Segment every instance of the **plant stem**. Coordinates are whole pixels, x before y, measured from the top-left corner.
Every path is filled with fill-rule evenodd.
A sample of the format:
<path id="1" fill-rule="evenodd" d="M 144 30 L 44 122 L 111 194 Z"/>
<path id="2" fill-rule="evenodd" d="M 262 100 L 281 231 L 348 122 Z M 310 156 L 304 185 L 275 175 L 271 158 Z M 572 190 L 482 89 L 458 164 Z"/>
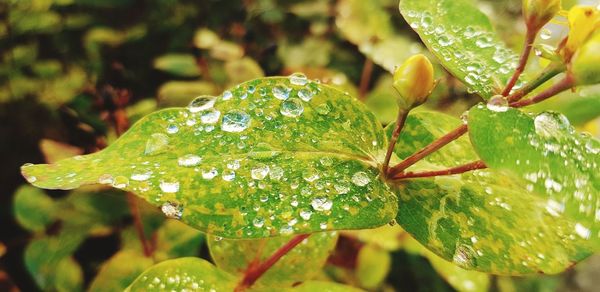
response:
<path id="1" fill-rule="evenodd" d="M 373 63 L 372 59 L 366 58 L 364 63 L 359 86 L 359 98 L 360 100 L 364 100 L 368 89 L 373 69 Z"/>
<path id="2" fill-rule="evenodd" d="M 383 165 L 383 173 L 387 175 L 390 160 L 393 153 L 394 148 L 396 144 L 400 133 L 404 125 L 409 111 L 400 109 L 398 113 L 396 124 L 389 144 Z"/>
<path id="3" fill-rule="evenodd" d="M 434 171 L 430 171 L 420 172 L 416 173 L 412 172 L 401 173 L 393 177 L 392 179 L 397 180 L 411 178 L 419 178 L 428 177 L 449 175 L 458 174 L 474 170 L 488 168 L 483 161 L 479 160 L 474 162 L 469 163 L 459 166 L 447 169 Z"/>
<path id="4" fill-rule="evenodd" d="M 144 255 L 147 257 L 151 257 L 153 252 L 149 242 L 148 241 L 145 236 L 143 225 L 137 204 L 136 200 L 133 194 L 127 192 L 127 199 L 130 211 L 134 221 L 134 226 L 139 239 L 142 246 Z"/>
<path id="5" fill-rule="evenodd" d="M 573 78 L 568 75 L 566 77 L 546 90 L 531 98 L 510 103 L 510 107 L 522 107 L 537 103 L 542 101 L 564 91 L 571 88 L 575 85 Z"/>
<path id="6" fill-rule="evenodd" d="M 532 46 L 535 40 L 538 31 L 533 31 L 528 28 L 526 35 L 524 47 L 521 55 L 519 61 L 519 63 L 512 76 L 508 82 L 506 86 L 502 92 L 502 96 L 508 96 L 524 70 L 528 61 L 529 56 L 531 52 Z"/>
<path id="7" fill-rule="evenodd" d="M 406 169 L 414 164 L 423 158 L 434 152 L 438 150 L 449 143 L 455 140 L 467 132 L 468 128 L 467 125 L 463 124 L 452 131 L 434 141 L 428 145 L 417 152 L 408 157 L 401 162 L 390 169 L 389 174 L 392 177 L 402 172 Z"/>
<path id="8" fill-rule="evenodd" d="M 553 63 L 546 68 L 537 78 L 528 83 L 522 88 L 507 97 L 508 102 L 514 102 L 519 100 L 540 86 L 560 73 L 564 71 L 565 68 L 563 64 L 559 63 Z"/>
<path id="9" fill-rule="evenodd" d="M 304 234 L 300 235 L 297 235 L 271 255 L 272 256 L 260 264 L 255 266 L 250 266 L 246 272 L 243 278 L 240 282 L 235 289 L 236 292 L 243 291 L 247 288 L 252 286 L 263 274 L 275 264 L 285 255 L 291 250 L 299 244 L 305 239 L 309 237 L 312 234 Z"/>

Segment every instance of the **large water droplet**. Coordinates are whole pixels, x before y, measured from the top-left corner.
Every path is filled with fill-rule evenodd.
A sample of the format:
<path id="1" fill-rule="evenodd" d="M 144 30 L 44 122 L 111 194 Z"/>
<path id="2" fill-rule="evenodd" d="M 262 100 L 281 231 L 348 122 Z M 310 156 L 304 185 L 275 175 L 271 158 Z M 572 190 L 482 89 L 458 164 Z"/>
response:
<path id="1" fill-rule="evenodd" d="M 222 100 L 228 100 L 232 98 L 233 96 L 232 92 L 230 91 L 224 91 L 222 95 Z"/>
<path id="2" fill-rule="evenodd" d="M 349 192 L 350 190 L 350 184 L 347 182 L 343 181 L 339 181 L 335 183 L 334 182 L 334 187 L 335 191 L 339 194 L 345 194 Z"/>
<path id="3" fill-rule="evenodd" d="M 168 126 L 166 130 L 168 134 L 174 134 L 178 132 L 179 130 L 179 129 L 176 124 L 172 124 L 168 125 Z"/>
<path id="4" fill-rule="evenodd" d="M 308 102 L 309 101 L 311 100 L 314 95 L 313 91 L 307 88 L 303 88 L 298 91 L 298 97 L 304 101 Z"/>
<path id="5" fill-rule="evenodd" d="M 356 172 L 352 177 L 352 181 L 355 185 L 360 186 L 365 186 L 370 183 L 370 180 L 368 176 L 365 172 L 359 171 L 360 172 Z"/>
<path id="6" fill-rule="evenodd" d="M 551 38 L 552 36 L 552 31 L 551 31 L 548 29 L 542 29 L 540 32 L 540 38 L 544 40 L 547 40 Z"/>
<path id="7" fill-rule="evenodd" d="M 202 123 L 205 124 L 214 124 L 218 122 L 221 112 L 213 108 L 207 110 L 202 113 L 200 118 Z"/>
<path id="8" fill-rule="evenodd" d="M 188 106 L 188 110 L 193 113 L 199 112 L 213 107 L 216 101 L 215 97 L 210 96 L 206 95 L 201 95 L 203 96 L 199 96 L 192 100 Z"/>
<path id="9" fill-rule="evenodd" d="M 218 175 L 218 172 L 216 168 L 212 168 L 208 170 L 203 170 L 202 173 L 202 177 L 207 180 L 211 180 L 212 179 Z"/>
<path id="10" fill-rule="evenodd" d="M 144 153 L 147 155 L 153 155 L 158 154 L 164 152 L 167 148 L 169 143 L 169 139 L 167 135 L 160 133 L 153 133 L 147 141 Z"/>
<path id="11" fill-rule="evenodd" d="M 98 179 L 98 183 L 103 184 L 112 184 L 114 180 L 113 176 L 109 174 L 102 174 Z"/>
<path id="12" fill-rule="evenodd" d="M 486 107 L 490 110 L 497 112 L 506 112 L 509 108 L 508 100 L 504 97 L 500 95 L 495 95 L 488 101 Z"/>
<path id="13" fill-rule="evenodd" d="M 253 221 L 253 225 L 258 228 L 259 228 L 263 227 L 265 222 L 264 218 L 260 217 L 256 217 Z"/>
<path id="14" fill-rule="evenodd" d="M 127 187 L 129 184 L 129 180 L 127 177 L 123 176 L 118 176 L 116 177 L 115 177 L 112 183 L 112 185 L 113 187 L 121 189 Z"/>
<path id="15" fill-rule="evenodd" d="M 304 108 L 301 101 L 299 99 L 295 98 L 290 98 L 290 99 L 283 101 L 280 108 L 280 113 L 285 116 L 288 117 L 296 117 L 300 116 L 303 112 Z"/>
<path id="16" fill-rule="evenodd" d="M 534 125 L 536 133 L 541 136 L 547 138 L 559 136 L 561 132 L 565 131 L 569 128 L 570 124 L 567 118 L 563 115 L 558 113 L 552 112 L 544 112 L 535 117 L 534 121 Z"/>
<path id="17" fill-rule="evenodd" d="M 302 86 L 306 84 L 307 84 L 308 80 L 306 75 L 302 73 L 294 73 L 289 76 L 289 80 L 291 84 Z"/>
<path id="18" fill-rule="evenodd" d="M 303 178 L 308 182 L 312 182 L 316 180 L 320 177 L 317 171 L 313 169 L 308 169 L 303 172 Z"/>
<path id="19" fill-rule="evenodd" d="M 274 166 L 272 167 L 271 167 L 269 175 L 272 180 L 279 180 L 283 177 L 284 173 L 284 169 L 278 166 Z"/>
<path id="20" fill-rule="evenodd" d="M 251 176 L 253 179 L 260 180 L 264 179 L 268 174 L 269 172 L 269 166 L 268 166 L 264 164 L 260 164 L 251 169 Z"/>
<path id="21" fill-rule="evenodd" d="M 330 211 L 333 205 L 333 202 L 327 198 L 323 197 L 316 197 L 312 200 L 311 205 L 315 211 Z"/>
<path id="22" fill-rule="evenodd" d="M 161 210 L 167 217 L 175 219 L 181 219 L 183 212 L 183 207 L 180 205 L 176 203 L 170 202 L 166 202 L 161 206 Z"/>
<path id="23" fill-rule="evenodd" d="M 225 170 L 222 172 L 222 176 L 223 180 L 227 181 L 231 181 L 235 179 L 236 173 L 232 170 Z"/>
<path id="24" fill-rule="evenodd" d="M 131 174 L 131 179 L 135 181 L 144 181 L 148 180 L 151 176 L 152 175 L 152 171 L 148 170 L 137 170 Z"/>
<path id="25" fill-rule="evenodd" d="M 241 132 L 248 128 L 250 123 L 250 116 L 245 112 L 237 110 L 233 110 L 226 113 L 223 117 L 221 128 L 223 131 L 230 132 Z"/>
<path id="26" fill-rule="evenodd" d="M 167 180 L 162 180 L 159 185 L 160 188 L 163 192 L 168 193 L 174 193 L 179 191 L 179 185 L 180 187 L 179 181 L 178 181 L 174 179 L 165 179 Z"/>
<path id="27" fill-rule="evenodd" d="M 277 99 L 284 100 L 288 99 L 291 89 L 286 86 L 282 84 L 281 84 L 274 86 L 272 89 L 272 93 Z"/>
<path id="28" fill-rule="evenodd" d="M 201 157 L 198 156 L 193 154 L 187 154 L 178 158 L 178 164 L 179 166 L 188 167 L 192 167 L 197 165 L 200 164 L 201 160 L 202 160 Z"/>
<path id="29" fill-rule="evenodd" d="M 299 213 L 300 217 L 305 220 L 310 220 L 310 219 L 312 215 L 312 211 L 303 209 Z"/>
<path id="30" fill-rule="evenodd" d="M 322 104 L 321 104 L 315 108 L 316 112 L 321 115 L 327 115 L 331 110 L 330 106 L 328 104 L 324 103 Z"/>

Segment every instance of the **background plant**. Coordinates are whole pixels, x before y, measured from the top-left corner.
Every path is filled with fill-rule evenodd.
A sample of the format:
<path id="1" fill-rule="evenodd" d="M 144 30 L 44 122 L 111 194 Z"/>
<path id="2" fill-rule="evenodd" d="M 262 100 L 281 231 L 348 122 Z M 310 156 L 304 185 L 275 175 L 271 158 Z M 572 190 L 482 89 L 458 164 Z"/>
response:
<path id="1" fill-rule="evenodd" d="M 245 6 L 174 3 L 158 1 L 146 3 L 148 8 L 132 19 L 129 12 L 137 3 L 120 2 L 99 5 L 91 1 L 35 2 L 4 3 L 6 53 L 3 115 L 7 116 L 5 153 L 22 151 L 26 155 L 10 155 L 6 163 L 7 180 L 15 186 L 16 167 L 24 161 L 41 161 L 37 147 L 39 136 L 50 137 L 55 141 L 44 140 L 39 145 L 48 163 L 72 155 L 94 152 L 108 145 L 137 119 L 159 107 L 187 105 L 191 97 L 203 94 L 218 95 L 223 90 L 244 81 L 265 75 L 286 75 L 299 70 L 365 100 L 384 125 L 396 119 L 395 94 L 392 88 L 390 71 L 412 54 L 423 51 L 407 26 L 403 26 L 394 1 L 351 1 L 281 4 L 268 1 L 244 2 Z M 96 195 L 108 192 L 100 187 L 67 194 L 52 191 L 49 198 L 41 191 L 23 187 L 14 196 L 14 214 L 21 225 L 35 232 L 35 239 L 29 243 L 24 255 L 26 266 L 42 289 L 75 290 L 99 271 L 90 287 L 124 287 L 154 261 L 198 254 L 199 233 L 172 220 L 162 223 L 162 216 L 144 203 L 120 194 Z M 409 259 L 419 259 L 396 251 L 392 262 L 388 252 L 404 246 L 406 251 L 424 255 L 449 283 L 460 289 L 486 289 L 489 282 L 487 274 L 465 273 L 466 280 L 456 279 L 456 268 L 414 244 L 396 226 L 382 230 L 343 234 L 336 253 L 349 244 L 349 253 L 331 257 L 327 269 L 329 277 L 373 289 L 382 285 L 403 286 L 395 282 L 399 273 L 405 279 L 414 279 L 415 269 L 401 274 L 396 269 Z M 597 95 L 593 86 L 570 92 L 537 105 L 537 109 L 558 108 L 574 123 L 594 132 L 594 122 L 587 123 L 597 116 Z M 435 71 L 441 81 L 425 106 L 444 110 L 457 116 L 479 99 L 438 66 Z M 489 55 L 484 67 L 445 65 L 473 91 L 490 98 L 495 77 L 502 75 L 500 85 L 513 73 L 488 64 Z M 461 122 L 450 118 L 438 125 L 422 124 L 428 114 L 422 113 L 405 126 L 432 132 L 418 139 L 401 138 L 405 157 L 447 131 Z M 515 32 L 521 23 L 514 20 L 521 12 L 504 8 L 495 1 L 481 4 L 500 27 L 510 27 L 509 46 L 522 42 Z M 115 246 L 99 259 L 87 258 L 86 243 L 107 240 Z M 466 163 L 478 157 L 473 153 L 464 153 L 459 160 L 442 151 L 428 163 Z M 471 43 L 483 45 L 482 52 L 497 38 L 486 31 Z M 504 288 L 520 284 L 507 278 L 494 278 L 493 284 Z M 562 37 L 556 28 L 548 41 L 544 30 L 538 41 L 558 42 Z M 142 219 L 129 226 L 130 210 L 138 210 Z M 540 71 L 534 63 L 541 59 L 532 58 L 531 73 L 532 79 Z M 427 25 L 429 18 L 420 15 L 416 30 Z M 499 208 L 527 203 L 498 201 Z M 444 50 L 438 51 L 429 43 L 435 55 L 445 61 Z M 57 275 L 51 272 L 58 267 L 74 272 Z M 557 287 L 559 280 L 536 282 Z M 487 114 L 468 116 L 482 119 L 481 125 L 485 125 Z M 450 39 L 432 38 L 429 42 L 448 43 Z M 19 252 L 9 252 L 7 259 L 17 259 Z M 7 242 L 10 250 L 24 243 Z M 99 269 L 97 264 L 112 255 L 111 259 Z M 504 58 L 517 58 L 507 48 Z M 470 251 L 459 247 L 459 258 Z M 468 77 L 484 76 L 491 71 L 489 78 L 472 79 Z M 453 248 L 446 252 L 453 258 L 457 249 Z M 56 246 L 56 252 L 49 252 L 45 246 Z M 371 237 L 388 239 L 382 242 L 372 241 Z M 137 268 L 122 262 L 141 263 Z M 509 121 L 524 120 L 516 114 Z M 386 268 L 393 268 L 385 282 Z M 432 15 L 431 21 L 445 21 Z M 41 211 L 32 217 L 30 209 Z M 123 247 L 115 254 L 117 242 Z M 36 116 L 35 124 L 26 117 Z M 165 82 L 176 75 L 177 81 Z M 369 265 L 385 269 L 368 269 Z M 567 9 L 572 3 L 562 3 Z"/>

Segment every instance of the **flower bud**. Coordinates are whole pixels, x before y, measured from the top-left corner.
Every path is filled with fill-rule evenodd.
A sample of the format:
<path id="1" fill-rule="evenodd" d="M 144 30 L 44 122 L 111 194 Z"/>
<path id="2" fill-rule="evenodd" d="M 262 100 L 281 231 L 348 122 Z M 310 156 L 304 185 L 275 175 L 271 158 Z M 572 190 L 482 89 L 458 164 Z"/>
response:
<path id="1" fill-rule="evenodd" d="M 537 32 L 546 24 L 560 11 L 561 7 L 561 0 L 523 0 L 523 15 L 527 26 L 529 30 Z"/>
<path id="2" fill-rule="evenodd" d="M 410 57 L 400 67 L 395 70 L 393 78 L 393 87 L 397 90 L 401 97 L 398 101 L 401 108 L 408 109 L 415 107 L 425 102 L 428 96 L 435 86 L 434 82 L 433 67 L 428 58 L 421 54 Z"/>
<path id="3" fill-rule="evenodd" d="M 570 73 L 571 73 L 577 85 L 588 85 L 600 83 L 600 31 L 591 36 L 583 46 L 577 50 L 571 61 Z"/>
<path id="4" fill-rule="evenodd" d="M 589 6 L 575 6 L 568 11 L 569 31 L 566 42 L 561 50 L 561 54 L 564 60 L 568 62 L 579 47 L 581 47 L 586 40 L 597 27 L 600 23 L 600 14 L 598 10 Z"/>

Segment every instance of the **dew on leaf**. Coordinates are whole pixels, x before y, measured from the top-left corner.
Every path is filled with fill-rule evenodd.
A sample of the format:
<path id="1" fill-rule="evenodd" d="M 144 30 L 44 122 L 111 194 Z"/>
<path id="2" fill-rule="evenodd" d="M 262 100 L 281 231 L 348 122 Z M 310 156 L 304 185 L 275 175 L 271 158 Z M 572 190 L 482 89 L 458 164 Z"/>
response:
<path id="1" fill-rule="evenodd" d="M 98 179 L 98 183 L 103 184 L 112 184 L 114 180 L 113 176 L 109 174 L 102 174 Z"/>
<path id="2" fill-rule="evenodd" d="M 467 269 L 471 269 L 476 266 L 475 252 L 472 247 L 464 244 L 459 244 L 456 248 L 453 257 L 453 263 L 463 268 Z"/>
<path id="3" fill-rule="evenodd" d="M 302 86 L 306 84 L 308 81 L 307 77 L 305 74 L 299 73 L 293 73 L 288 77 L 291 84 L 296 85 Z"/>
<path id="4" fill-rule="evenodd" d="M 300 217 L 305 220 L 310 220 L 310 219 L 312 215 L 312 211 L 308 210 L 304 210 L 304 209 L 299 212 Z"/>
<path id="5" fill-rule="evenodd" d="M 311 205 L 315 211 L 328 211 L 332 209 L 333 203 L 330 199 L 323 197 L 316 197 L 311 201 Z"/>
<path id="6" fill-rule="evenodd" d="M 345 194 L 349 192 L 350 191 L 350 187 L 349 183 L 343 181 L 339 181 L 339 182 L 334 183 L 334 188 L 338 195 L 339 194 Z"/>
<path id="7" fill-rule="evenodd" d="M 264 218 L 260 217 L 256 217 L 253 221 L 253 226 L 258 227 L 256 228 L 260 228 L 263 227 L 265 222 Z"/>
<path id="8" fill-rule="evenodd" d="M 269 173 L 269 166 L 268 166 L 264 164 L 260 164 L 251 169 L 251 176 L 253 179 L 260 180 L 264 179 Z"/>
<path id="9" fill-rule="evenodd" d="M 190 102 L 188 106 L 188 110 L 193 113 L 194 113 L 206 110 L 213 107 L 215 103 L 216 99 L 214 97 L 206 95 L 202 95 L 195 98 Z"/>
<path id="10" fill-rule="evenodd" d="M 303 88 L 298 91 L 298 97 L 304 101 L 307 102 L 311 100 L 313 98 L 314 94 L 311 89 L 305 88 Z"/>
<path id="11" fill-rule="evenodd" d="M 222 123 L 221 128 L 223 131 L 230 132 L 241 132 L 248 128 L 250 123 L 250 116 L 245 112 L 238 110 L 232 110 L 224 114 Z"/>
<path id="12" fill-rule="evenodd" d="M 169 139 L 167 135 L 160 133 L 155 133 L 150 136 L 151 137 L 147 140 L 144 153 L 147 155 L 152 155 L 159 154 L 163 152 L 168 149 L 167 148 L 169 143 Z"/>
<path id="13" fill-rule="evenodd" d="M 316 180 L 320 177 L 317 171 L 313 169 L 308 169 L 303 172 L 303 179 L 307 181 L 308 182 L 312 182 Z"/>
<path id="14" fill-rule="evenodd" d="M 168 125 L 168 126 L 166 130 L 168 134 L 174 134 L 178 132 L 179 131 L 179 127 L 178 129 L 177 125 L 172 124 Z"/>
<path id="15" fill-rule="evenodd" d="M 496 95 L 491 98 L 487 103 L 487 105 L 486 105 L 488 109 L 497 112 L 506 112 L 509 108 L 508 100 L 504 97 L 500 95 Z"/>
<path id="16" fill-rule="evenodd" d="M 365 186 L 370 183 L 370 180 L 368 176 L 365 172 L 359 171 L 360 172 L 356 172 L 352 177 L 352 181 L 355 185 L 360 186 Z"/>
<path id="17" fill-rule="evenodd" d="M 534 122 L 535 132 L 542 137 L 549 138 L 561 135 L 559 134 L 570 126 L 568 119 L 563 115 L 558 113 L 552 112 L 545 112 L 540 114 L 535 117 Z"/>
<path id="18" fill-rule="evenodd" d="M 282 178 L 284 174 L 284 169 L 278 166 L 272 166 L 270 169 L 269 175 L 272 180 L 278 180 Z"/>
<path id="19" fill-rule="evenodd" d="M 321 115 L 328 115 L 331 110 L 330 106 L 328 104 L 324 103 L 315 108 L 316 112 Z"/>
<path id="20" fill-rule="evenodd" d="M 296 117 L 300 116 L 303 112 L 304 108 L 301 101 L 299 99 L 295 98 L 291 98 L 282 102 L 280 109 L 280 113 L 285 116 L 288 117 Z"/>
<path id="21" fill-rule="evenodd" d="M 127 177 L 123 176 L 118 176 L 116 177 L 115 177 L 112 183 L 112 185 L 113 187 L 121 189 L 127 187 L 129 184 L 129 180 Z"/>
<path id="22" fill-rule="evenodd" d="M 161 180 L 159 186 L 162 191 L 166 193 L 175 193 L 179 191 L 179 187 L 180 185 L 179 181 L 178 181 L 174 179 L 169 179 L 165 180 Z"/>
<path id="23" fill-rule="evenodd" d="M 202 160 L 200 156 L 193 154 L 187 154 L 178 158 L 178 165 L 181 166 L 186 167 L 190 167 L 197 166 L 201 161 Z"/>
<path id="24" fill-rule="evenodd" d="M 293 230 L 294 231 L 292 226 L 287 225 L 282 227 L 281 226 L 280 233 L 282 235 L 289 235 L 293 234 Z"/>
<path id="25" fill-rule="evenodd" d="M 591 235 L 591 230 L 588 228 L 579 223 L 576 223 L 575 226 L 575 231 L 578 235 L 584 239 L 589 239 Z"/>
<path id="26" fill-rule="evenodd" d="M 233 93 L 232 95 L 231 91 L 224 91 L 222 95 L 222 100 L 228 100 L 232 98 L 233 97 Z"/>
<path id="27" fill-rule="evenodd" d="M 203 124 L 213 124 L 217 123 L 220 117 L 221 112 L 213 108 L 212 108 L 205 111 L 201 114 L 200 119 Z"/>
<path id="28" fill-rule="evenodd" d="M 181 218 L 183 214 L 183 207 L 180 205 L 176 203 L 170 202 L 166 202 L 161 206 L 161 210 L 168 218 L 177 219 L 181 219 Z"/>
<path id="29" fill-rule="evenodd" d="M 218 175 L 218 172 L 216 168 L 210 168 L 212 169 L 202 171 L 202 175 L 203 179 L 207 180 L 211 180 L 212 179 Z"/>
<path id="30" fill-rule="evenodd" d="M 231 181 L 235 179 L 236 173 L 232 170 L 225 170 L 222 172 L 222 176 L 223 180 L 227 181 Z"/>
<path id="31" fill-rule="evenodd" d="M 289 98 L 289 97 L 291 90 L 290 88 L 282 84 L 278 84 L 272 88 L 272 93 L 274 97 L 281 100 L 285 100 Z"/>

